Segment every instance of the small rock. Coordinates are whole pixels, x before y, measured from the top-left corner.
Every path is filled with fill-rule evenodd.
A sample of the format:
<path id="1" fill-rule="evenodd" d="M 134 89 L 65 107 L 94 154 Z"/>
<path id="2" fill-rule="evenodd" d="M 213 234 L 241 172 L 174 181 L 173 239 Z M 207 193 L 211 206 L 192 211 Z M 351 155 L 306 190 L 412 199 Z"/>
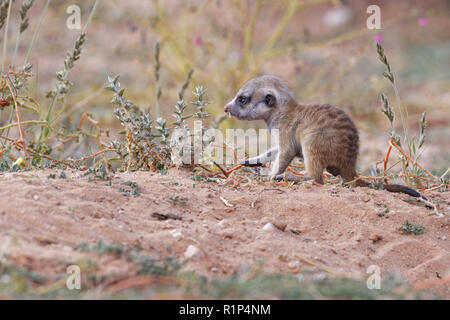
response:
<path id="1" fill-rule="evenodd" d="M 226 225 L 226 223 L 225 219 L 224 219 L 220 221 L 219 220 L 218 225 L 222 227 Z"/>
<path id="2" fill-rule="evenodd" d="M 186 258 L 190 258 L 194 256 L 200 252 L 200 250 L 196 247 L 192 245 L 189 245 L 187 249 L 184 254 L 184 255 Z"/>
<path id="3" fill-rule="evenodd" d="M 285 254 L 281 254 L 281 256 L 280 254 L 278 258 L 282 261 L 285 262 L 287 262 L 288 258 L 289 257 Z"/>
<path id="4" fill-rule="evenodd" d="M 361 200 L 364 202 L 368 202 L 372 199 L 367 195 L 365 195 L 361 197 Z"/>
<path id="5" fill-rule="evenodd" d="M 211 272 L 217 273 L 219 270 L 217 268 L 213 267 L 212 269 L 211 267 Z"/>
<path id="6" fill-rule="evenodd" d="M 35 195 L 34 194 L 33 199 L 37 201 L 38 199 L 39 201 L 39 196 Z"/>
<path id="7" fill-rule="evenodd" d="M 291 269 L 296 269 L 300 267 L 300 262 L 298 261 L 292 261 L 288 263 L 288 267 Z"/>
<path id="8" fill-rule="evenodd" d="M 182 234 L 176 229 L 174 229 L 170 231 L 170 234 L 172 234 L 172 236 L 176 238 L 181 237 Z"/>
<path id="9" fill-rule="evenodd" d="M 279 222 L 273 222 L 273 225 L 278 229 L 283 232 L 284 232 L 287 226 L 287 224 L 286 223 L 282 221 L 277 221 Z"/>
<path id="10" fill-rule="evenodd" d="M 369 236 L 369 239 L 374 243 L 375 243 L 383 239 L 383 237 L 381 235 L 377 234 L 373 234 Z"/>
<path id="11" fill-rule="evenodd" d="M 176 233 L 172 233 L 172 236 L 177 239 L 182 237 L 182 233 L 180 232 L 174 232 Z"/>
<path id="12" fill-rule="evenodd" d="M 267 225 L 266 223 L 262 229 L 266 231 L 271 231 L 275 230 L 275 226 L 271 223 L 267 223 Z"/>
<path id="13" fill-rule="evenodd" d="M 441 240 L 442 239 L 443 240 L 447 240 L 447 237 L 446 236 L 442 236 Z"/>

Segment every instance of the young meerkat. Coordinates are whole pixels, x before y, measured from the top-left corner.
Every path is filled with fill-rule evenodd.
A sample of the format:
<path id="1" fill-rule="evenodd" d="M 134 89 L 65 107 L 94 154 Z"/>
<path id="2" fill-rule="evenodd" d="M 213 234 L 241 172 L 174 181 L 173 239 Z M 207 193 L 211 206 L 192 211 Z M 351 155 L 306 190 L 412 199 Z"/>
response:
<path id="1" fill-rule="evenodd" d="M 241 120 L 264 120 L 269 130 L 278 129 L 279 142 L 278 146 L 256 157 L 243 161 L 242 164 L 249 166 L 257 166 L 274 160 L 270 173 L 271 178 L 279 179 L 293 159 L 297 156 L 303 159 L 308 176 L 319 184 L 323 184 L 323 173 L 325 169 L 335 176 L 340 175 L 344 182 L 352 181 L 357 177 L 356 164 L 359 148 L 359 138 L 357 129 L 350 117 L 342 110 L 335 106 L 327 104 L 304 105 L 297 102 L 292 92 L 285 81 L 273 75 L 264 75 L 250 80 L 244 84 L 232 101 L 225 106 L 225 112 Z M 422 197 L 417 191 L 402 185 L 384 185 L 385 189 L 392 192 L 403 192 L 415 197 Z M 355 183 L 359 186 L 370 186 L 368 182 L 360 180 Z"/>

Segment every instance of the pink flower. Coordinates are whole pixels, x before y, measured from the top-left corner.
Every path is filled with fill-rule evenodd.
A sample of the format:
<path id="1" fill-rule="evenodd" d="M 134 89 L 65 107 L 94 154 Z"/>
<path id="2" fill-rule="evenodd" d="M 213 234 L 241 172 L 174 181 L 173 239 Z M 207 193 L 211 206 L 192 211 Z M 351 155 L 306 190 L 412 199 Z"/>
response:
<path id="1" fill-rule="evenodd" d="M 428 22 L 427 18 L 423 17 L 420 17 L 418 20 L 418 25 L 422 27 L 423 26 L 425 26 Z"/>
<path id="2" fill-rule="evenodd" d="M 376 35 L 375 38 L 375 42 L 380 43 L 380 45 L 383 41 L 383 39 L 382 35 Z"/>
<path id="3" fill-rule="evenodd" d="M 201 37 L 199 36 L 195 38 L 194 43 L 194 44 L 198 46 L 202 46 L 203 45 L 203 41 Z"/>

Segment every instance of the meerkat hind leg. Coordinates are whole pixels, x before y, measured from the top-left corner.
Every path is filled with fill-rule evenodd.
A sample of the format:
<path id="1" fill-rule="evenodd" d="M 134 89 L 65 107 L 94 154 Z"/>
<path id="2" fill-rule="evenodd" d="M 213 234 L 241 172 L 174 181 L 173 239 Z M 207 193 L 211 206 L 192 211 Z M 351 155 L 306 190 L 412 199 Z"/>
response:
<path id="1" fill-rule="evenodd" d="M 305 168 L 307 173 L 309 177 L 319 184 L 323 184 L 324 183 L 323 178 L 323 172 L 325 168 L 324 167 L 319 161 L 315 161 L 313 157 L 311 160 L 311 157 L 306 157 L 305 160 Z"/>

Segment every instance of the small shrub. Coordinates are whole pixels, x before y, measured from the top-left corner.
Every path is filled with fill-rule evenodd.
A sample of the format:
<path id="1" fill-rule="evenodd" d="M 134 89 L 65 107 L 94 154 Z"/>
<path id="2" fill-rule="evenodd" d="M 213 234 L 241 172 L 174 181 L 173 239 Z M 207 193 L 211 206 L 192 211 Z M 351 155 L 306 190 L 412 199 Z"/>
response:
<path id="1" fill-rule="evenodd" d="M 162 116 L 152 120 L 149 112 L 144 111 L 124 96 L 125 89 L 121 87 L 119 80 L 120 76 L 108 77 L 109 85 L 105 88 L 114 93 L 112 103 L 119 106 L 113 111 L 125 130 L 121 133 L 126 135 L 126 143 L 115 141 L 111 145 L 118 153 L 124 163 L 127 171 L 140 169 L 156 171 L 162 171 L 173 165 L 179 167 L 184 165 L 183 159 L 190 159 L 190 163 L 193 163 L 193 145 L 192 141 L 193 131 L 186 121 L 192 118 L 202 121 L 202 135 L 207 129 L 207 119 L 209 115 L 205 108 L 209 103 L 206 99 L 206 90 L 201 86 L 197 86 L 193 92 L 196 99 L 190 103 L 197 109 L 194 113 L 186 115 L 188 105 L 183 101 L 184 93 L 189 84 L 193 71 L 191 70 L 187 75 L 186 80 L 178 94 L 179 99 L 175 105 L 173 116 L 176 120 L 170 125 Z M 155 69 L 155 77 L 158 82 L 160 69 L 159 53 L 160 47 L 157 43 L 155 57 L 156 62 Z M 155 110 L 159 111 L 159 98 L 163 89 L 157 85 L 156 104 Z M 202 147 L 206 146 L 213 141 L 204 139 Z M 175 135 L 170 139 L 170 134 L 177 130 Z"/>
<path id="2" fill-rule="evenodd" d="M 421 225 L 419 226 L 415 224 L 414 227 L 407 219 L 405 222 L 405 226 L 402 226 L 400 229 L 401 232 L 407 234 L 421 235 L 422 234 L 425 232 L 425 227 Z"/>

